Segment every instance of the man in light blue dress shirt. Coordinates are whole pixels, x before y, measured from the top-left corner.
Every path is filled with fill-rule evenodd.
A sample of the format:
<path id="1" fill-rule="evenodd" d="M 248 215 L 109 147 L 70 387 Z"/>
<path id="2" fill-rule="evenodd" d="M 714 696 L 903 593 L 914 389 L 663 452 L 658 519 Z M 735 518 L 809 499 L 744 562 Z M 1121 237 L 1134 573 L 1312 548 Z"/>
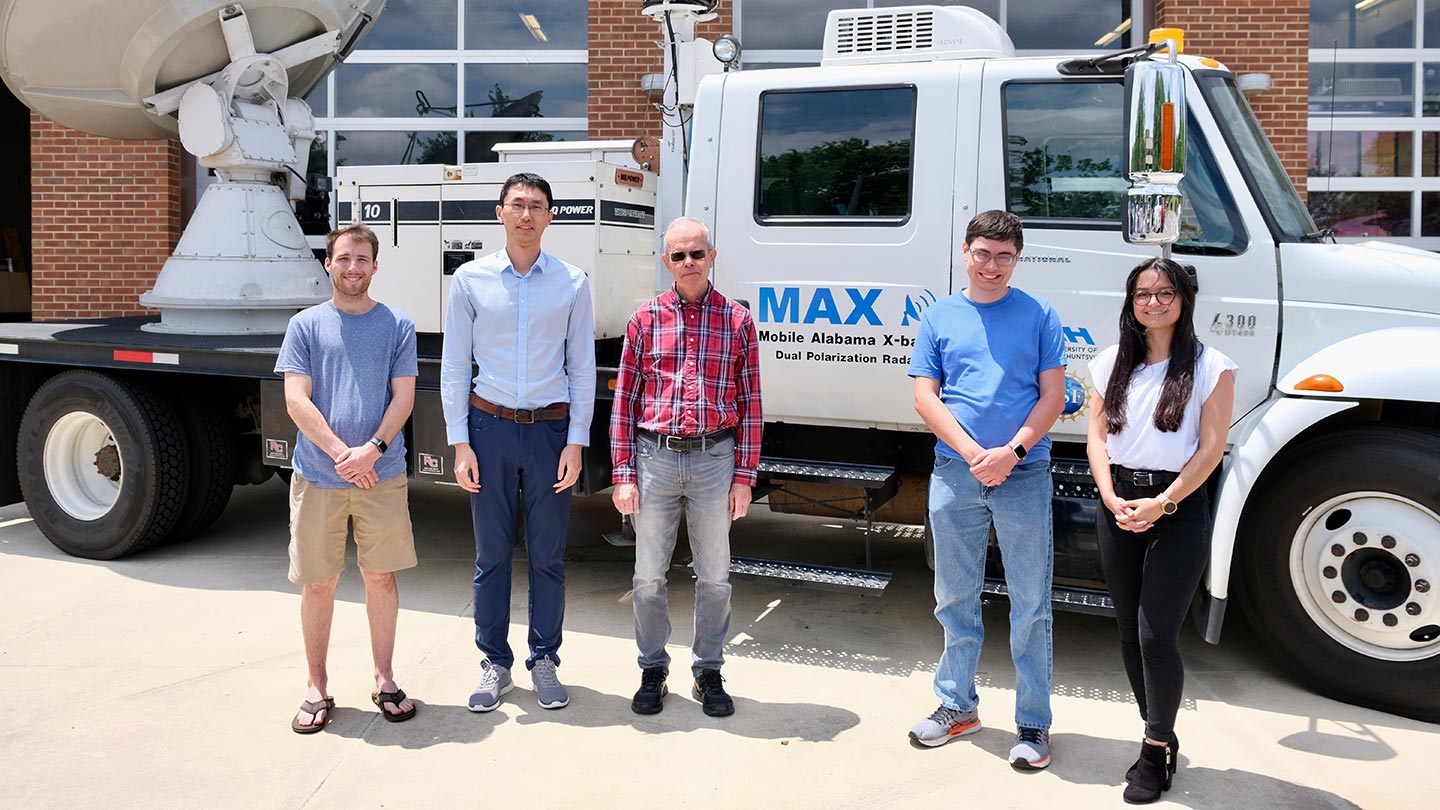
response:
<path id="1" fill-rule="evenodd" d="M 508 641 L 511 595 L 511 566 L 518 518 L 523 514 L 529 571 L 529 654 L 526 660 L 540 707 L 556 710 L 569 704 L 568 692 L 557 677 L 565 605 L 563 560 L 572 486 L 580 475 L 581 447 L 588 445 L 595 395 L 594 317 L 589 279 L 581 270 L 541 251 L 541 236 L 551 220 L 553 199 L 549 183 L 537 175 L 522 172 L 506 180 L 495 211 L 507 234 L 504 250 L 462 265 L 453 277 L 444 331 L 440 386 L 449 442 L 455 449 L 454 475 L 458 484 L 470 493 L 476 545 L 474 588 L 475 642 L 483 654 L 481 682 L 469 698 L 469 709 L 478 712 L 494 710 L 512 686 L 514 655 Z"/>

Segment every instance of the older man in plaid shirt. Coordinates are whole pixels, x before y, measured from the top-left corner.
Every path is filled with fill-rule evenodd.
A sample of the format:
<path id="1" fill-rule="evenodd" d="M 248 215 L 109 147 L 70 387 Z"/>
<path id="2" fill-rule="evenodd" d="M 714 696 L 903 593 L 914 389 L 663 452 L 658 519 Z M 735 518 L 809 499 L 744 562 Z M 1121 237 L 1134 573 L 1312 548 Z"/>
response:
<path id="1" fill-rule="evenodd" d="M 729 525 L 747 513 L 760 455 L 762 418 L 756 329 L 749 311 L 717 292 L 708 279 L 717 254 L 704 223 L 684 216 L 671 223 L 665 232 L 663 261 L 675 279 L 674 287 L 641 306 L 628 323 L 615 394 L 611 431 L 615 505 L 622 515 L 632 515 L 637 538 L 633 601 L 642 683 L 631 704 L 635 713 L 652 714 L 662 711 L 670 658 L 664 647 L 670 634 L 666 582 L 683 509 L 697 580 L 692 655 L 693 695 L 708 716 L 727 716 L 735 711 L 720 674 L 731 612 Z"/>

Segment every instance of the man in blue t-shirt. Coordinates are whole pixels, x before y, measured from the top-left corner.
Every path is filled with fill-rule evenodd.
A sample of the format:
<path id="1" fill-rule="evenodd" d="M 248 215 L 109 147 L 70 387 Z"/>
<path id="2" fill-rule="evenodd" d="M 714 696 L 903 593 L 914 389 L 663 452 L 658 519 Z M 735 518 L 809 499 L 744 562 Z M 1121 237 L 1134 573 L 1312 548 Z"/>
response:
<path id="1" fill-rule="evenodd" d="M 910 729 L 913 744 L 934 747 L 980 729 L 974 678 L 983 639 L 981 596 L 989 532 L 993 522 L 1002 557 L 1010 600 L 1010 644 L 1016 672 L 1016 741 L 1010 752 L 1011 764 L 1022 769 L 1044 768 L 1050 763 L 1051 603 L 1053 552 L 1049 429 L 1065 407 L 1065 346 L 1060 319 L 1049 302 L 1008 285 L 1024 243 L 1020 219 L 1006 211 L 992 210 L 977 214 L 968 225 L 964 250 L 969 285 L 926 311 L 919 328 L 909 373 L 914 378 L 916 410 L 937 438 L 928 507 L 934 547 L 936 616 L 944 630 L 945 644 L 933 683 L 941 706 Z"/>
<path id="2" fill-rule="evenodd" d="M 302 586 L 301 612 L 308 670 L 308 695 L 290 726 L 302 735 L 322 730 L 335 704 L 327 692 L 326 661 L 335 590 L 344 565 L 347 532 L 351 524 L 364 583 L 371 634 L 375 684 L 372 700 L 389 722 L 405 721 L 417 713 L 414 704 L 393 681 L 392 660 L 398 614 L 398 592 L 394 572 L 417 565 L 407 499 L 406 454 L 402 429 L 411 412 L 418 373 L 415 328 L 411 318 L 370 298 L 367 291 L 377 268 L 378 238 L 367 226 L 352 225 L 329 234 L 325 266 L 335 287 L 332 300 L 297 313 L 289 323 L 274 371 L 283 374 L 288 413 L 300 430 L 294 450 L 290 498 L 290 580 Z"/>

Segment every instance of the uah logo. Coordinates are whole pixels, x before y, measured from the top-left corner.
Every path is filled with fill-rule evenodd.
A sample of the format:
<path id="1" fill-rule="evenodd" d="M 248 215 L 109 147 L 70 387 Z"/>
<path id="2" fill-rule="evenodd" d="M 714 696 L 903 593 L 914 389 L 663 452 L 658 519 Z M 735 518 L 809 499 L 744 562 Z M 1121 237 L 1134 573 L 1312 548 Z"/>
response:
<path id="1" fill-rule="evenodd" d="M 922 293 L 906 296 L 901 326 L 909 326 L 913 323 L 918 323 L 924 310 L 937 300 L 935 294 L 926 288 Z"/>

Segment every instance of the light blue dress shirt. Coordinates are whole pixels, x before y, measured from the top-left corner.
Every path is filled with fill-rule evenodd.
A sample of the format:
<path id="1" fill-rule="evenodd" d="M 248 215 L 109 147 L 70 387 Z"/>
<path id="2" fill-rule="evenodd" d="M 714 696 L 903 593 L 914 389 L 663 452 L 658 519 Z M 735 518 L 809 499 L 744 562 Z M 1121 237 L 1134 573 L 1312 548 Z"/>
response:
<path id="1" fill-rule="evenodd" d="M 453 277 L 444 329 L 441 370 L 441 392 L 448 442 L 453 445 L 469 441 L 468 420 L 471 392 L 497 405 L 518 409 L 540 408 L 553 403 L 569 402 L 570 414 L 567 443 L 588 446 L 596 388 L 593 303 L 588 278 L 581 270 L 542 251 L 531 271 L 521 277 L 503 250 L 461 265 Z M 474 378 L 470 374 L 472 359 L 479 368 Z"/>

